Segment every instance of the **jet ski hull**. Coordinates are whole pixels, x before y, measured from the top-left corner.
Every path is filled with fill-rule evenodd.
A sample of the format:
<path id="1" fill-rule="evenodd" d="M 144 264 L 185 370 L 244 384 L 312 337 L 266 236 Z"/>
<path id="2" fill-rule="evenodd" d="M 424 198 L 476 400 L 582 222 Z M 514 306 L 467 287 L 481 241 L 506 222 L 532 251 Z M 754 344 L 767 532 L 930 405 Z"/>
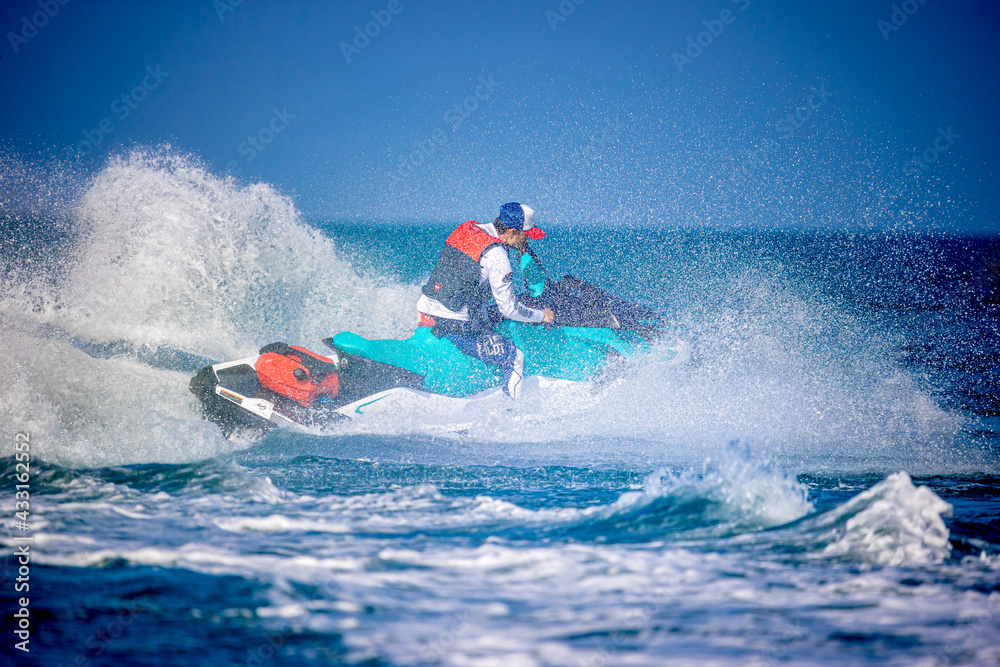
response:
<path id="1" fill-rule="evenodd" d="M 434 336 L 430 327 L 420 326 L 408 340 L 369 340 L 351 332 L 342 332 L 322 341 L 336 353 L 329 360 L 302 348 L 275 342 L 263 348 L 258 356 L 207 366 L 191 381 L 190 390 L 203 402 L 205 418 L 219 424 L 227 438 L 235 434 L 263 435 L 275 428 L 321 429 L 338 421 L 395 410 L 418 410 L 432 398 L 435 404 L 453 400 L 465 405 L 470 399 L 500 392 L 501 371 L 461 352 L 450 340 Z M 544 297 L 557 312 L 556 325 L 548 327 L 512 321 L 502 321 L 497 329 L 525 354 L 524 376 L 560 382 L 585 382 L 601 374 L 610 358 L 631 356 L 662 334 L 662 319 L 653 311 L 622 300 L 569 275 L 556 283 L 550 282 Z M 283 377 L 262 376 L 266 368 L 284 368 Z M 661 356 L 678 357 L 679 350 L 658 348 Z M 264 353 L 272 354 L 271 363 L 260 363 Z M 324 378 L 331 368 L 336 368 L 336 378 Z M 273 359 L 273 354 L 293 355 L 288 358 Z M 321 391 L 326 387 L 338 386 L 338 390 Z M 285 396 L 274 390 L 288 389 Z M 289 368 L 296 367 L 294 380 Z"/>
<path id="2" fill-rule="evenodd" d="M 288 427 L 305 430 L 322 428 L 352 415 L 356 404 L 388 390 L 397 389 L 417 390 L 423 383 L 423 378 L 411 372 L 354 355 L 342 354 L 339 359 L 340 390 L 335 397 L 322 396 L 318 401 L 307 407 L 264 386 L 259 379 L 256 367 L 260 355 L 204 367 L 190 382 L 190 391 L 202 401 L 204 418 L 219 425 L 225 436 L 261 437 L 277 427 Z"/>

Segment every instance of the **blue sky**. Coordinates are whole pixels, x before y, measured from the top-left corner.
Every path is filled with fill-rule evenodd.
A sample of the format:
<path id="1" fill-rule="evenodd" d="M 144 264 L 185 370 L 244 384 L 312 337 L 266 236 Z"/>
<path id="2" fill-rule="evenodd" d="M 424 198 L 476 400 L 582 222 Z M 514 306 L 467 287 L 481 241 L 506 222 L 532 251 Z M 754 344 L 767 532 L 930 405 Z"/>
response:
<path id="1" fill-rule="evenodd" d="M 534 205 L 548 224 L 732 226 L 927 229 L 1000 233 L 1000 189 L 997 176 L 1000 7 L 994 2 L 925 0 L 818 3 L 721 0 L 682 3 L 553 0 L 461 3 L 426 0 L 277 3 L 243 0 L 147 2 L 14 1 L 0 7 L 3 151 L 27 161 L 63 159 L 95 171 L 111 156 L 138 146 L 187 152 L 215 173 L 271 183 L 312 218 L 392 221 L 453 220 L 491 216 L 503 201 L 518 200 Z"/>

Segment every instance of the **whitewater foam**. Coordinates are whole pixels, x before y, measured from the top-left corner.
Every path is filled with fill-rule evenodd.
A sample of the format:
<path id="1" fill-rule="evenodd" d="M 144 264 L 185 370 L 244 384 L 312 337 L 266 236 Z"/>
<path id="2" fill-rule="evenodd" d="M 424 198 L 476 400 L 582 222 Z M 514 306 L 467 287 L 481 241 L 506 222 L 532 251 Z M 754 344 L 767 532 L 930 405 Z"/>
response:
<path id="1" fill-rule="evenodd" d="M 412 325 L 412 308 L 401 298 L 404 287 L 379 287 L 360 277 L 337 251 L 332 241 L 306 224 L 290 199 L 265 184 L 240 185 L 230 178 L 216 178 L 191 158 L 170 153 L 137 151 L 112 161 L 93 181 L 76 209 L 77 239 L 67 282 L 60 296 L 75 317 L 75 333 L 91 340 L 124 340 L 152 346 L 166 345 L 220 359 L 255 352 L 262 340 L 281 339 L 314 343 L 342 327 L 373 336 L 392 336 Z"/>
<path id="2" fill-rule="evenodd" d="M 828 520 L 840 521 L 848 517 L 838 537 L 823 549 L 822 556 L 847 556 L 884 565 L 916 564 L 942 561 L 950 555 L 949 532 L 942 519 L 942 515 L 950 516 L 953 508 L 925 486 L 915 487 L 906 472 L 898 472 L 831 512 Z"/>
<path id="3" fill-rule="evenodd" d="M 11 269 L 12 280 L 0 293 L 0 313 L 4 318 L 0 341 L 14 360 L 0 370 L 5 390 L 0 398 L 0 414 L 17 428 L 32 431 L 40 454 L 50 460 L 88 466 L 134 462 L 192 460 L 220 455 L 234 448 L 200 420 L 199 407 L 186 389 L 187 375 L 148 365 L 148 359 L 134 352 L 109 359 L 87 358 L 73 342 L 123 343 L 126 348 L 152 350 L 165 347 L 219 359 L 246 356 L 273 339 L 316 345 L 320 339 L 347 328 L 375 337 L 399 335 L 412 325 L 415 288 L 404 285 L 379 286 L 357 274 L 329 239 L 306 224 L 290 200 L 265 184 L 241 185 L 232 179 L 213 176 L 193 158 L 162 149 L 142 150 L 111 158 L 67 211 L 70 243 L 51 247 L 45 273 Z"/>
<path id="4" fill-rule="evenodd" d="M 291 200 L 266 184 L 247 184 L 216 176 L 193 158 L 163 147 L 112 157 L 105 166 L 62 207 L 68 242 L 54 246 L 41 274 L 21 271 L 0 292 L 0 344 L 18 353 L 0 371 L 4 386 L 18 388 L 0 395 L 0 414 L 17 427 L 36 431 L 43 457 L 82 465 L 185 460 L 217 456 L 249 444 L 223 442 L 214 428 L 206 426 L 177 366 L 162 361 L 158 349 L 223 360 L 253 354 L 264 344 L 280 339 L 312 347 L 332 333 L 348 329 L 369 337 L 406 337 L 412 330 L 417 285 L 359 275 L 334 241 L 305 222 Z M 648 260 L 645 298 L 670 315 L 677 336 L 695 346 L 695 363 L 674 363 L 653 350 L 619 365 L 598 382 L 565 387 L 526 380 L 526 399 L 514 405 L 498 396 L 458 410 L 408 410 L 402 415 L 334 428 L 332 438 L 365 433 L 394 437 L 421 434 L 459 439 L 456 455 L 492 460 L 577 462 L 584 460 L 636 467 L 691 464 L 721 453 L 732 439 L 744 439 L 792 469 L 914 470 L 959 464 L 954 443 L 963 419 L 946 411 L 892 360 L 892 345 L 881 330 L 774 269 L 745 260 L 739 249 L 720 245 Z M 75 347 L 95 354 L 109 345 L 123 350 L 111 359 L 87 359 Z M 562 248 L 553 239 L 552 253 L 580 254 L 575 243 Z"/>
<path id="5" fill-rule="evenodd" d="M 623 494 L 607 511 L 609 516 L 619 515 L 619 521 L 631 519 L 637 512 L 648 512 L 651 505 L 660 504 L 665 509 L 664 526 L 683 526 L 671 538 L 733 534 L 758 530 L 791 522 L 813 511 L 806 487 L 787 474 L 773 469 L 769 463 L 753 459 L 748 448 L 731 445 L 719 461 L 707 460 L 699 473 L 693 469 L 678 474 L 661 469 L 648 476 L 643 491 Z"/>
<path id="6" fill-rule="evenodd" d="M 950 533 L 942 517 L 951 515 L 952 507 L 925 486 L 916 487 L 907 473 L 900 470 L 845 502 L 823 513 L 807 516 L 786 526 L 770 531 L 737 535 L 730 539 L 748 551 L 781 549 L 811 561 L 847 563 L 869 569 L 874 566 L 916 566 L 945 561 L 951 553 Z"/>

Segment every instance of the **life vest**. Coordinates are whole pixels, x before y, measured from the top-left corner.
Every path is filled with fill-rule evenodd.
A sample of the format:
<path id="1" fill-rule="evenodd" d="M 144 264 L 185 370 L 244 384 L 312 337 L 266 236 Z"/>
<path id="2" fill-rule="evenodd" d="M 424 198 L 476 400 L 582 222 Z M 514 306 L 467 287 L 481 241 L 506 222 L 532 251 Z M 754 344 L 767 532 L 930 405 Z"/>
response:
<path id="1" fill-rule="evenodd" d="M 451 310 L 460 311 L 467 306 L 471 312 L 484 299 L 488 299 L 492 294 L 489 284 L 481 285 L 481 268 L 479 263 L 483 253 L 494 245 L 503 244 L 501 240 L 482 230 L 475 221 L 467 221 L 452 232 L 447 239 L 428 282 L 422 289 L 423 294 L 438 301 Z"/>
<path id="2" fill-rule="evenodd" d="M 336 365 L 333 360 L 311 352 L 299 346 L 291 346 L 284 343 L 273 343 L 261 348 L 255 367 L 259 381 L 264 387 L 305 407 L 311 407 L 317 398 L 324 394 L 335 398 L 339 391 L 339 379 Z"/>

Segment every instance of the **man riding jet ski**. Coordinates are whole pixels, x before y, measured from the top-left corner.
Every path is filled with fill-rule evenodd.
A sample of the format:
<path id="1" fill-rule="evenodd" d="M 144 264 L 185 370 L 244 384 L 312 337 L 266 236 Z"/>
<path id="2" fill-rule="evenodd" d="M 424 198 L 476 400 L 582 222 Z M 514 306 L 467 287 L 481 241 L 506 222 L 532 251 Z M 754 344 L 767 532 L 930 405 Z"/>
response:
<path id="1" fill-rule="evenodd" d="M 333 351 L 328 357 L 282 342 L 264 346 L 256 356 L 204 367 L 190 383 L 190 390 L 202 401 L 205 418 L 219 424 L 227 438 L 235 433 L 260 436 L 277 427 L 320 428 L 344 418 L 355 419 L 416 409 L 431 402 L 453 402 L 456 409 L 471 397 L 500 388 L 514 398 L 521 389 L 523 375 L 566 381 L 589 381 L 602 371 L 609 357 L 631 355 L 661 334 L 663 321 L 655 311 L 621 299 L 570 275 L 551 282 L 525 237 L 541 236 L 530 208 L 516 203 L 505 205 L 493 224 L 464 223 L 451 234 L 419 301 L 420 325 L 408 340 L 369 340 L 351 332 L 342 332 L 322 341 Z M 517 263 L 524 294 L 516 297 L 508 250 L 523 253 Z M 679 357 L 678 349 L 657 350 L 662 356 Z M 493 276 L 500 273 L 499 288 Z"/>
<path id="2" fill-rule="evenodd" d="M 510 340 L 498 334 L 495 329 L 503 318 L 525 323 L 553 324 L 554 310 L 544 307 L 534 309 L 519 302 L 512 288 L 513 275 L 507 247 L 525 251 L 528 237 L 539 241 L 545 233 L 534 225 L 534 212 L 530 207 L 514 202 L 502 205 L 499 215 L 493 223 L 480 224 L 475 221 L 466 221 L 449 235 L 432 274 L 417 303 L 421 326 L 430 326 L 434 337 L 446 338 L 465 354 L 489 364 L 496 364 L 503 369 L 503 390 L 513 399 L 520 395 L 525 355 Z"/>

